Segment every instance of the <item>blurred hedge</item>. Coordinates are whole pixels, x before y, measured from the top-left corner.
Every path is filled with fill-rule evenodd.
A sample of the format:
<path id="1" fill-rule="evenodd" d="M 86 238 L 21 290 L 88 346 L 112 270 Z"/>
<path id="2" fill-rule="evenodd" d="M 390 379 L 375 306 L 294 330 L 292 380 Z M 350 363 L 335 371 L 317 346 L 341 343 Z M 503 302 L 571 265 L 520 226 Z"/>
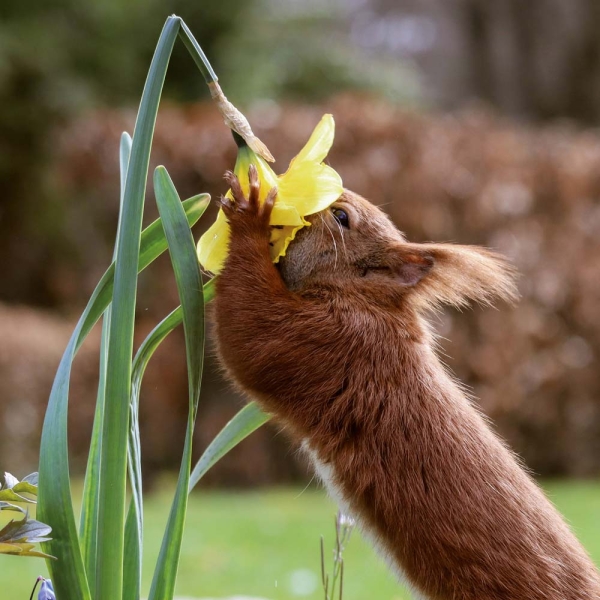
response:
<path id="1" fill-rule="evenodd" d="M 436 321 L 447 363 L 470 388 L 496 427 L 535 472 L 545 475 L 588 475 L 600 473 L 600 318 L 600 138 L 597 133 L 556 124 L 538 128 L 514 124 L 477 108 L 451 115 L 427 115 L 403 111 L 373 99 L 341 96 L 324 105 L 308 106 L 270 104 L 256 107 L 249 115 L 259 134 L 279 159 L 275 167 L 282 171 L 324 111 L 335 113 L 338 134 L 329 160 L 341 174 L 346 185 L 385 208 L 411 239 L 484 244 L 507 254 L 520 269 L 522 299 L 518 307 L 459 312 L 447 311 Z M 69 263 L 55 261 L 52 247 L 45 249 L 46 268 L 19 274 L 52 290 L 55 305 L 80 307 L 108 262 L 117 214 L 118 138 L 123 129 L 132 130 L 132 113 L 100 110 L 70 124 L 55 141 L 57 186 L 62 192 L 61 208 L 66 224 L 61 232 L 70 250 Z M 64 322 L 58 335 L 54 318 L 0 307 L 0 336 L 5 340 L 0 357 L 0 394 L 3 412 L 15 421 L 24 414 L 31 425 L 25 430 L 9 426 L 9 420 L 0 418 L 0 464 L 12 464 L 15 443 L 35 440 L 52 372 L 69 329 Z M 165 163 L 183 197 L 201 191 L 224 193 L 222 174 L 235 160 L 235 147 L 211 105 L 165 106 L 159 117 L 153 163 Z M 142 400 L 142 425 L 148 471 L 173 466 L 181 449 L 172 442 L 184 426 L 185 380 L 182 341 L 175 336 L 150 366 Z M 305 475 L 294 454 L 277 433 L 266 429 L 249 440 L 210 475 L 211 482 L 233 484 L 268 483 Z M 241 404 L 212 364 L 205 382 L 198 427 L 199 450 Z M 168 260 L 163 260 L 142 277 L 139 310 L 140 328 L 146 331 L 176 303 L 175 286 L 167 276 Z M 73 397 L 73 448 L 80 456 L 84 449 L 93 399 L 85 366 Z M 1 257 L 8 276 L 22 268 L 16 254 Z M 27 343 L 35 348 L 36 361 L 29 361 Z M 204 219 L 204 227 L 215 217 L 212 212 Z M 34 237 L 20 243 L 36 246 Z M 24 375 L 17 382 L 13 374 L 18 371 Z M 40 335 L 50 343 L 39 344 Z"/>

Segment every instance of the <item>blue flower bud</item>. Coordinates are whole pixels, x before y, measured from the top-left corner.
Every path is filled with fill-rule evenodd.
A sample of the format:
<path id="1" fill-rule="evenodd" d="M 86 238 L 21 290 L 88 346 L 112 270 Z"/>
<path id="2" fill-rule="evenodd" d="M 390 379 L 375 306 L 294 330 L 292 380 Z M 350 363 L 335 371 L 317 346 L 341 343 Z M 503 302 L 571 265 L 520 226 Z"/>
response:
<path id="1" fill-rule="evenodd" d="M 57 600 L 53 589 L 52 583 L 50 579 L 45 579 L 42 583 L 40 590 L 38 594 L 38 600 Z"/>

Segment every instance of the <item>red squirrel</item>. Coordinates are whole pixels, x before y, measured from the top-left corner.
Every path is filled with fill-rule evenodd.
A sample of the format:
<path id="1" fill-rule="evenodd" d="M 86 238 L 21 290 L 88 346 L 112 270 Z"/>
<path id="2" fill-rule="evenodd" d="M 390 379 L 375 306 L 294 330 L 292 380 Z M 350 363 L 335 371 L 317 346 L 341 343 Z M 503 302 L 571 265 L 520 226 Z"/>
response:
<path id="1" fill-rule="evenodd" d="M 482 248 L 449 244 L 410 243 L 381 210 L 348 190 L 330 208 L 308 218 L 312 225 L 301 229 L 277 266 L 269 256 L 270 214 L 277 195 L 275 187 L 261 205 L 258 200 L 259 182 L 255 168 L 251 167 L 248 199 L 234 174 L 225 174 L 234 198 L 220 201 L 231 228 L 229 255 L 216 283 L 215 315 L 218 351 L 225 368 L 236 383 L 279 421 L 308 451 L 329 492 L 339 501 L 418 597 L 439 600 L 600 600 L 600 574 L 565 522 L 512 453 L 496 435 L 436 354 L 435 337 L 426 317 L 429 310 L 444 304 L 462 306 L 471 300 L 489 305 L 493 299 L 516 300 L 514 271 L 500 256 Z"/>

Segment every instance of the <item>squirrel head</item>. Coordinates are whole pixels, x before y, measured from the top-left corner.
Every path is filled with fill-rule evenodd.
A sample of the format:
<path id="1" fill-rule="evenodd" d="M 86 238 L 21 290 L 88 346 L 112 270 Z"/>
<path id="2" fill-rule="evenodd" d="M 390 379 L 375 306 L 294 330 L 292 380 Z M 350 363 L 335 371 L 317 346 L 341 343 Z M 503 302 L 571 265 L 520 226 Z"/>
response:
<path id="1" fill-rule="evenodd" d="M 329 208 L 308 218 L 311 225 L 300 230 L 279 264 L 281 274 L 289 289 L 296 291 L 313 290 L 322 287 L 366 295 L 371 302 L 402 307 L 409 303 L 419 309 L 436 308 L 443 304 L 463 306 L 470 300 L 489 305 L 496 297 L 513 302 L 518 296 L 515 284 L 515 271 L 504 258 L 484 248 L 451 244 L 411 243 L 394 225 L 386 214 L 367 200 L 346 189 L 341 197 Z"/>

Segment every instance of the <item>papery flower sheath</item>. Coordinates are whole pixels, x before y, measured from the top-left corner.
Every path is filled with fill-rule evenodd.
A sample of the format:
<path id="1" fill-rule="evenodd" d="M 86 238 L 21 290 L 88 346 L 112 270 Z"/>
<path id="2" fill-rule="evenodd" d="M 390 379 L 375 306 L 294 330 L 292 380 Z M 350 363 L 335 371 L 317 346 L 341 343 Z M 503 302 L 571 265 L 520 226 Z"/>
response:
<path id="1" fill-rule="evenodd" d="M 259 201 L 263 203 L 271 187 L 277 186 L 278 190 L 277 198 L 271 216 L 271 257 L 275 263 L 284 255 L 289 244 L 294 238 L 298 230 L 311 224 L 304 217 L 324 210 L 339 198 L 343 191 L 341 178 L 335 170 L 323 162 L 333 144 L 335 124 L 332 115 L 325 114 L 317 126 L 305 146 L 291 162 L 287 170 L 283 175 L 277 176 L 266 161 L 244 144 L 240 145 L 234 171 L 246 196 L 249 192 L 248 170 L 251 163 L 255 165 L 261 183 Z M 230 230 L 224 212 L 220 210 L 215 222 L 200 239 L 197 246 L 198 258 L 204 269 L 217 275 L 223 267 L 228 253 Z M 231 198 L 231 191 L 226 194 Z"/>

